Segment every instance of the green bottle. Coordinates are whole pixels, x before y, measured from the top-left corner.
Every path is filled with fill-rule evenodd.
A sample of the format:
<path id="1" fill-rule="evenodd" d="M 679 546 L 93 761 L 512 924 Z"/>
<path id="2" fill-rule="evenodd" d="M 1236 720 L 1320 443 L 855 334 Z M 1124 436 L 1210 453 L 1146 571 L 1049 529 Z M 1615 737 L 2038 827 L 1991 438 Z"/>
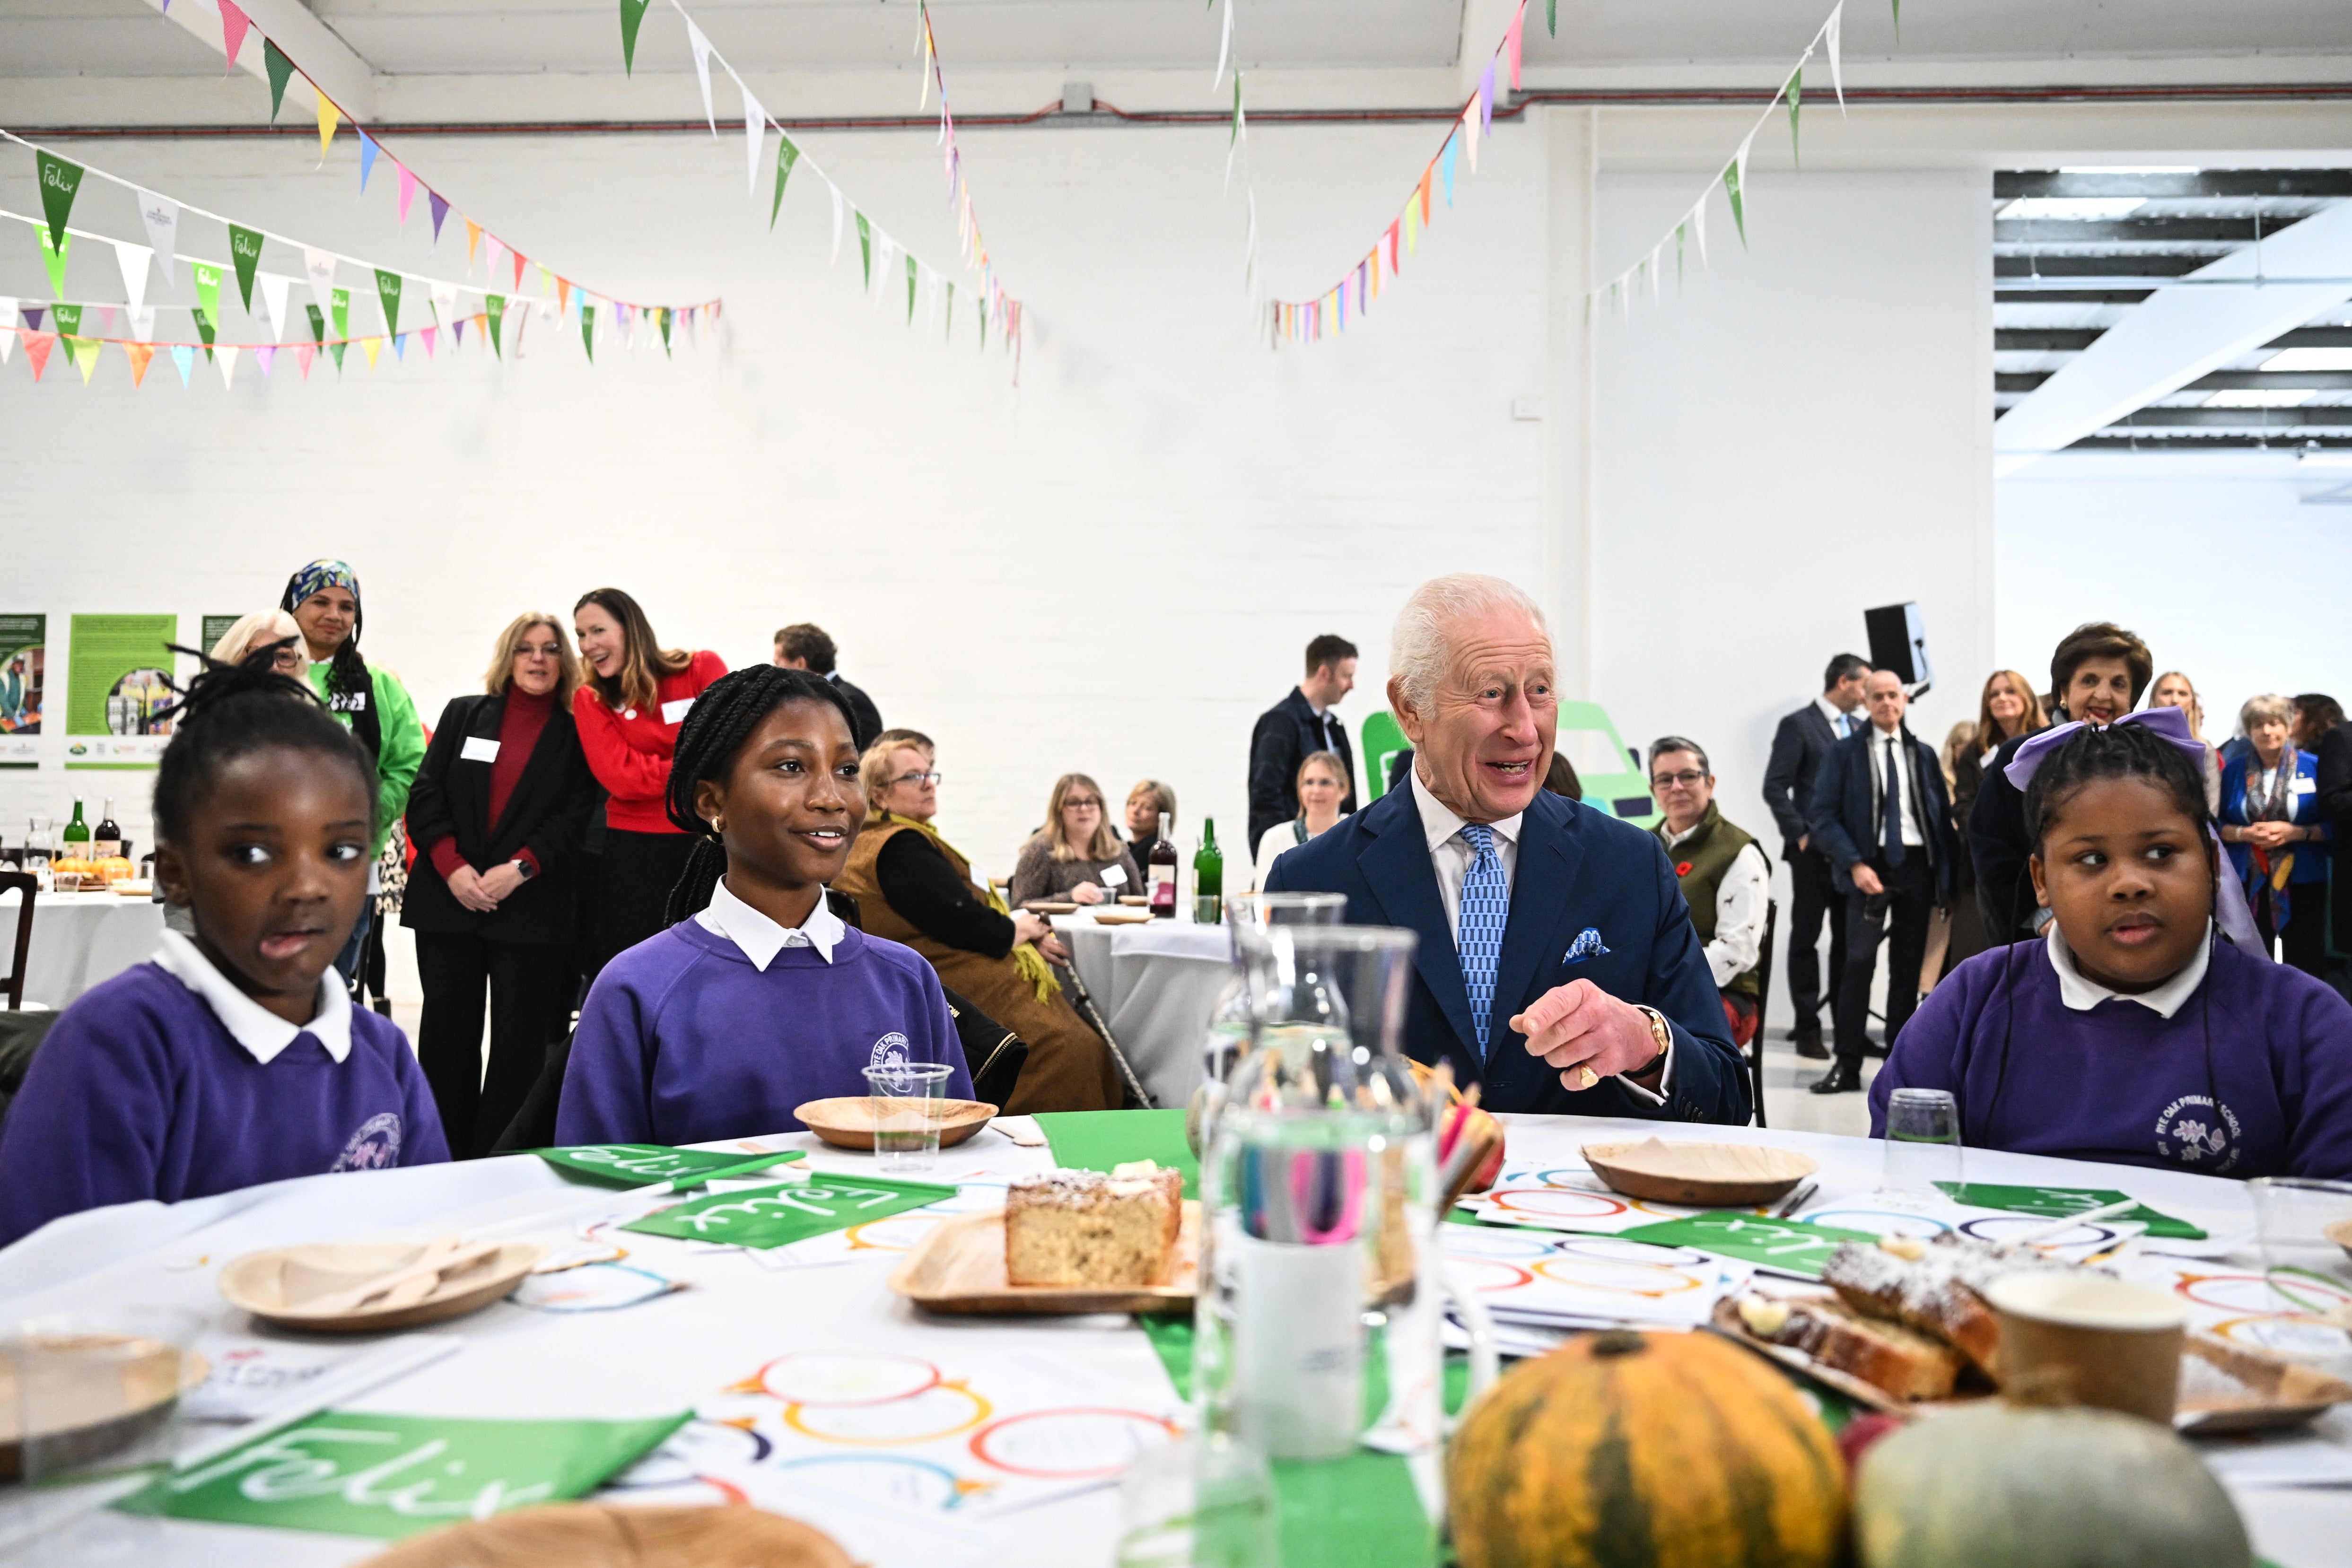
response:
<path id="1" fill-rule="evenodd" d="M 81 800 L 75 799 L 71 818 L 60 834 L 63 856 L 88 859 L 92 833 L 84 818 L 84 807 Z"/>
<path id="2" fill-rule="evenodd" d="M 1193 862 L 1195 876 L 1195 923 L 1220 924 L 1222 917 L 1222 880 L 1223 861 L 1215 842 L 1213 818 L 1204 818 L 1203 838 Z"/>

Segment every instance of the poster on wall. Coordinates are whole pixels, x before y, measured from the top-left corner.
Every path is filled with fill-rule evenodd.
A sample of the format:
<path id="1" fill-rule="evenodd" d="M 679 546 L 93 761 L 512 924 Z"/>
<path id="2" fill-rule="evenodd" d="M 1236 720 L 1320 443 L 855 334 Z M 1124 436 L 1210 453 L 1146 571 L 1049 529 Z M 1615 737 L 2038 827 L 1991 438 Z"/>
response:
<path id="1" fill-rule="evenodd" d="M 178 639 L 177 615 L 72 615 L 68 650 L 66 765 L 69 769 L 154 767 L 169 739 L 173 720 L 166 712 L 177 698 L 170 685 L 175 663 L 168 645 Z"/>
<path id="2" fill-rule="evenodd" d="M 0 768 L 37 768 L 42 721 L 46 663 L 46 614 L 0 614 Z"/>
<path id="3" fill-rule="evenodd" d="M 226 615 L 206 614 L 201 620 L 202 632 L 198 646 L 209 654 L 241 616 L 233 614 Z"/>

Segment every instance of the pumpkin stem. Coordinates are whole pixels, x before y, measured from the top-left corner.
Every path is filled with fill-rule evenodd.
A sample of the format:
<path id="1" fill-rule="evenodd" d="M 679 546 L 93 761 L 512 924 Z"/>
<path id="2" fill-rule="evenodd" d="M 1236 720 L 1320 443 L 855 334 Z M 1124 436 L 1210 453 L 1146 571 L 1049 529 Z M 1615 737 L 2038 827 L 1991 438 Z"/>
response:
<path id="1" fill-rule="evenodd" d="M 1642 1353 L 1646 1347 L 1646 1341 L 1642 1334 L 1623 1330 L 1611 1330 L 1598 1334 L 1591 1343 L 1591 1354 L 1596 1357 L 1608 1357 Z"/>

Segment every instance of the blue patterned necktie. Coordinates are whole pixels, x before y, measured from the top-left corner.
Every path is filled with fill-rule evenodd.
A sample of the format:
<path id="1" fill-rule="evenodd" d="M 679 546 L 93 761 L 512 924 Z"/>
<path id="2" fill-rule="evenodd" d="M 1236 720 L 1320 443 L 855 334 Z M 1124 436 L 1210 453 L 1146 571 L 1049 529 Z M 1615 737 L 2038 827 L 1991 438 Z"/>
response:
<path id="1" fill-rule="evenodd" d="M 1487 1058 L 1500 950 L 1508 916 L 1509 894 L 1490 825 L 1465 824 L 1458 834 L 1475 853 L 1461 887 L 1457 943 L 1458 956 L 1466 988 L 1481 1061 Z"/>

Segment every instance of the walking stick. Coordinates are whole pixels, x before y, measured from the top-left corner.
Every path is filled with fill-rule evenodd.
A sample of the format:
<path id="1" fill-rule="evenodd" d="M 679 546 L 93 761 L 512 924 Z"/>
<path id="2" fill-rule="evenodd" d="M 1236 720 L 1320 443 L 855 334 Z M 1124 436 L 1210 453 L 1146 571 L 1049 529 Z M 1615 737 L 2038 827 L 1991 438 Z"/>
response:
<path id="1" fill-rule="evenodd" d="M 1075 1007 L 1084 1020 L 1100 1035 L 1109 1051 L 1129 1091 L 1141 1107 L 1157 1109 L 1157 1102 L 1145 1088 L 1117 1042 L 1078 973 L 1074 956 L 1072 963 L 1063 971 L 1066 986 Z"/>

